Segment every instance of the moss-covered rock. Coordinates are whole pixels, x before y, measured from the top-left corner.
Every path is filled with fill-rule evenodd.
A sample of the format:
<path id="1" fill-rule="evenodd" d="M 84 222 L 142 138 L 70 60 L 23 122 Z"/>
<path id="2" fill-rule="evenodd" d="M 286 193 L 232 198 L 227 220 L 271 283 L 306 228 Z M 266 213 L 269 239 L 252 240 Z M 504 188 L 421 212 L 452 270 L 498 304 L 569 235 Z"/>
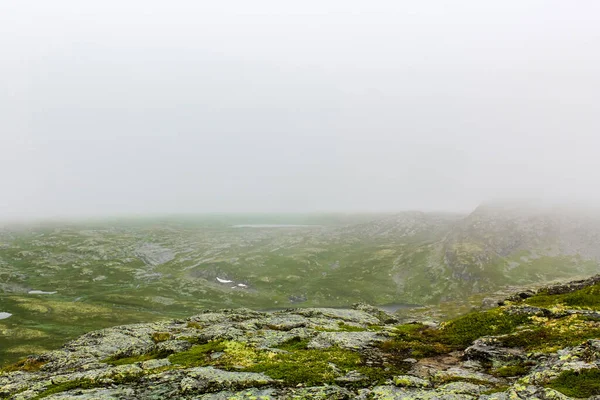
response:
<path id="1" fill-rule="evenodd" d="M 367 305 L 360 305 L 351 310 L 315 308 L 264 313 L 241 309 L 203 312 L 189 319 L 117 327 L 89 333 L 69 343 L 59 350 L 28 358 L 0 371 L 0 398 L 28 399 L 41 398 L 70 399 L 159 399 L 178 398 L 201 399 L 472 399 L 498 400 L 534 398 L 549 399 L 599 395 L 600 323 L 594 316 L 599 312 L 595 301 L 597 281 L 585 287 L 578 283 L 566 291 L 547 290 L 497 308 L 473 312 L 440 324 L 418 322 L 401 324 Z"/>

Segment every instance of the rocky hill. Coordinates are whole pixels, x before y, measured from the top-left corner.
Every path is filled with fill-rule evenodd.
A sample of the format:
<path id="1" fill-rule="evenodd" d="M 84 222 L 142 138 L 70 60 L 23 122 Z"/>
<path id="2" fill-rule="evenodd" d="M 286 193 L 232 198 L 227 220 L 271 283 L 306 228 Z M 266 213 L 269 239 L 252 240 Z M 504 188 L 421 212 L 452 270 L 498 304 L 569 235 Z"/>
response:
<path id="1" fill-rule="evenodd" d="M 0 397 L 15 399 L 249 399 L 543 399 L 600 398 L 600 374 L 600 279 L 600 275 L 588 279 L 517 293 L 490 309 L 476 311 L 440 324 L 420 321 L 399 321 L 393 316 L 366 304 L 357 304 L 351 309 L 312 308 L 262 312 L 245 309 L 207 310 L 190 318 L 109 328 L 88 333 L 66 344 L 59 350 L 29 357 L 5 368 L 0 375 Z"/>
<path id="2" fill-rule="evenodd" d="M 599 273 L 600 220 L 594 212 L 497 205 L 483 205 L 468 215 L 440 213 L 404 212 L 395 214 L 287 216 L 206 216 L 179 218 L 114 220 L 7 227 L 0 230 L 0 367 L 25 355 L 57 348 L 67 339 L 73 339 L 86 332 L 114 325 L 185 317 L 206 309 L 244 307 L 260 310 L 294 307 L 347 307 L 356 302 L 394 307 L 478 302 L 496 291 L 557 280 L 573 279 Z"/>

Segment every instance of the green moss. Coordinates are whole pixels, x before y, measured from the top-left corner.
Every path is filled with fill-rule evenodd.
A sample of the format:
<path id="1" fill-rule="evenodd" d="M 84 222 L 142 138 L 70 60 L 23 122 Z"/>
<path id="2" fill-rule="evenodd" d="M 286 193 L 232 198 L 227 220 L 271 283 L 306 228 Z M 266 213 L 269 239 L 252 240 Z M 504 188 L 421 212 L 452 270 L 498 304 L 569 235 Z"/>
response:
<path id="1" fill-rule="evenodd" d="M 0 368 L 0 372 L 5 372 L 24 371 L 29 372 L 38 371 L 46 362 L 42 361 L 32 358 L 28 358 L 19 361 L 13 364 L 11 364 L 1 369 Z"/>
<path id="2" fill-rule="evenodd" d="M 526 300 L 526 303 L 532 305 L 542 307 L 549 307 L 557 305 L 562 305 L 574 308 L 585 308 L 598 309 L 600 306 L 600 283 L 569 293 L 557 295 L 552 295 L 542 292 Z"/>
<path id="3" fill-rule="evenodd" d="M 225 349 L 225 345 L 223 341 L 213 341 L 205 344 L 194 346 L 187 351 L 179 353 L 169 356 L 169 360 L 172 364 L 176 364 L 185 367 L 205 366 L 210 364 L 210 354 L 217 352 L 223 352 Z"/>
<path id="4" fill-rule="evenodd" d="M 566 371 L 560 374 L 558 378 L 550 382 L 547 386 L 556 390 L 568 396 L 579 398 L 585 398 L 596 395 L 600 395 L 600 370 L 596 369 L 586 369 L 579 371 Z"/>
<path id="5" fill-rule="evenodd" d="M 519 326 L 528 322 L 530 317 L 523 315 L 506 313 L 503 309 L 497 308 L 491 310 L 480 312 L 474 312 L 450 321 L 443 326 L 444 341 L 449 344 L 454 344 L 463 347 L 467 347 L 476 339 L 484 336 L 493 335 L 499 335 L 511 333 Z"/>
<path id="6" fill-rule="evenodd" d="M 340 321 L 341 322 L 338 322 L 339 329 L 340 331 L 351 332 L 361 332 L 366 331 L 366 329 L 362 327 L 359 327 L 346 324 L 345 323 Z"/>
<path id="7" fill-rule="evenodd" d="M 167 356 L 167 355 L 156 353 L 150 353 L 146 354 L 135 356 L 119 358 L 121 357 L 111 357 L 101 361 L 114 366 L 120 365 L 133 364 L 133 363 L 146 361 L 159 358 L 163 358 Z"/>
<path id="8" fill-rule="evenodd" d="M 509 377 L 522 376 L 528 373 L 530 368 L 524 365 L 520 364 L 510 365 L 500 367 L 492 371 L 493 375 L 501 377 Z"/>
<path id="9" fill-rule="evenodd" d="M 307 349 L 308 339 L 293 338 L 280 345 L 280 349 L 286 350 L 286 353 L 276 353 L 271 351 L 259 350 L 242 343 L 232 341 L 212 342 L 192 347 L 190 350 L 170 356 L 169 360 L 172 364 L 187 368 L 191 367 L 211 365 L 226 370 L 238 370 L 250 372 L 261 372 L 275 379 L 280 379 L 287 385 L 294 386 L 298 384 L 311 385 L 332 384 L 339 375 L 355 370 L 366 376 L 371 382 L 382 382 L 401 372 L 398 367 L 371 367 L 365 365 L 359 353 L 335 347 L 323 350 Z M 210 357 L 216 353 L 222 353 L 215 357 Z"/>
<path id="10" fill-rule="evenodd" d="M 76 380 L 63 383 L 50 385 L 47 389 L 42 392 L 35 397 L 34 396 L 34 400 L 40 399 L 55 394 L 64 392 L 69 390 L 76 389 L 88 389 L 96 387 L 100 384 L 99 383 L 91 380 L 85 379 L 81 380 Z"/>
<path id="11" fill-rule="evenodd" d="M 475 385 L 488 386 L 490 385 L 490 382 L 486 380 L 474 378 L 457 376 L 451 376 L 449 377 L 445 377 L 441 379 L 440 379 L 438 383 L 443 384 L 445 384 L 455 382 L 464 382 L 471 383 Z"/>
<path id="12" fill-rule="evenodd" d="M 582 319 L 576 318 L 556 322 L 552 325 L 542 326 L 533 326 L 529 328 L 498 339 L 504 347 L 519 347 L 529 351 L 552 352 L 561 348 L 579 345 L 586 340 L 600 337 L 600 326 L 592 322 L 587 322 Z"/>
<path id="13" fill-rule="evenodd" d="M 382 331 L 383 329 L 384 328 L 380 325 L 368 325 L 368 330 L 371 331 Z"/>
<path id="14" fill-rule="evenodd" d="M 504 392 L 509 389 L 509 386 L 499 386 L 488 390 L 481 393 L 483 395 L 489 395 L 497 393 Z"/>
<path id="15" fill-rule="evenodd" d="M 398 326 L 395 331 L 396 337 L 389 341 L 384 342 L 379 346 L 383 351 L 393 354 L 398 358 L 403 357 L 423 358 L 448 353 L 452 351 L 467 348 L 475 339 L 488 335 L 500 335 L 512 332 L 519 326 L 528 322 L 528 317 L 524 315 L 512 315 L 507 313 L 502 309 L 498 308 L 492 310 L 471 313 L 448 322 L 438 329 L 421 324 L 407 324 Z"/>
<path id="16" fill-rule="evenodd" d="M 338 322 L 338 328 L 336 329 L 326 328 L 322 327 L 318 327 L 314 328 L 315 330 L 323 332 L 360 332 L 367 331 L 368 329 L 351 325 L 346 324 L 342 321 Z"/>
<path id="17" fill-rule="evenodd" d="M 51 395 L 75 389 L 89 389 L 106 386 L 106 383 L 88 379 L 79 379 L 58 384 L 53 384 L 49 386 L 42 392 L 31 400 L 35 400 L 47 397 Z M 114 384 L 120 384 L 137 381 L 140 377 L 136 375 L 128 375 L 124 376 L 114 377 L 112 379 Z"/>
<path id="18" fill-rule="evenodd" d="M 415 358 L 420 358 L 429 357 L 441 354 L 446 354 L 454 349 L 445 343 L 443 332 L 437 329 L 433 329 L 423 324 L 406 324 L 396 327 L 396 337 L 392 340 L 381 343 L 380 348 L 385 352 L 396 356 L 396 358 L 401 359 L 410 357 Z"/>
<path id="19" fill-rule="evenodd" d="M 306 349 L 308 344 L 310 340 L 308 339 L 301 339 L 296 337 L 286 341 L 278 346 L 276 347 L 283 350 L 292 351 L 301 350 Z"/>
<path id="20" fill-rule="evenodd" d="M 167 332 L 155 332 L 154 334 L 153 332 L 152 338 L 155 343 L 158 343 L 166 341 L 171 339 L 172 337 L 171 333 Z"/>
<path id="21" fill-rule="evenodd" d="M 288 385 L 304 384 L 308 386 L 326 384 L 332 384 L 338 375 L 335 369 L 339 369 L 343 374 L 353 370 L 357 370 L 372 379 L 381 379 L 382 369 L 364 367 L 359 353 L 334 347 L 324 350 L 299 350 L 270 357 L 245 370 L 251 372 L 262 372 L 275 379 L 281 379 Z"/>
<path id="22" fill-rule="evenodd" d="M 310 350 L 302 350 L 286 354 L 278 355 L 272 359 L 261 363 L 247 369 L 247 371 L 256 372 L 262 372 L 275 379 L 280 379 L 289 385 L 303 384 L 310 386 L 326 383 L 333 383 L 336 374 L 330 363 L 334 363 L 339 368 L 348 369 L 348 367 L 356 369 L 360 362 L 360 356 L 356 353 L 335 349 L 329 349 L 324 351 Z"/>

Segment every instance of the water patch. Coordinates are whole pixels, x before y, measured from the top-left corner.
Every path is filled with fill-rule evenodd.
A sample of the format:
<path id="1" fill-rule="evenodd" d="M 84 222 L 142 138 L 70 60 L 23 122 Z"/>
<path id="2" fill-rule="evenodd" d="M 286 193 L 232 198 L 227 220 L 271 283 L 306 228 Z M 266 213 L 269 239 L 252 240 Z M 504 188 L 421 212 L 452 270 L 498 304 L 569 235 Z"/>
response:
<path id="1" fill-rule="evenodd" d="M 48 291 L 35 290 L 31 290 L 27 293 L 29 294 L 46 295 L 50 295 L 58 293 L 55 291 L 48 292 Z"/>
<path id="2" fill-rule="evenodd" d="M 12 316 L 12 314 L 7 312 L 0 312 L 0 320 L 6 319 Z"/>

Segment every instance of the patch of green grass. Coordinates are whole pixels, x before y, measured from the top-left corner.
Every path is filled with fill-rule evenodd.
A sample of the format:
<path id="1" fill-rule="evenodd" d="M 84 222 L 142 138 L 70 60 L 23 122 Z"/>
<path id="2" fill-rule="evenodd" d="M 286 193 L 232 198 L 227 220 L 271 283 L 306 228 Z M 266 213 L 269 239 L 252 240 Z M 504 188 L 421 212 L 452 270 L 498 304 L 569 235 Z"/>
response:
<path id="1" fill-rule="evenodd" d="M 340 321 L 339 323 L 338 321 L 338 328 L 336 329 L 326 328 L 320 327 L 316 327 L 315 330 L 323 332 L 363 332 L 368 330 L 369 329 L 363 327 L 346 324 L 344 322 Z"/>
<path id="2" fill-rule="evenodd" d="M 339 329 L 340 331 L 349 332 L 361 332 L 366 331 L 366 329 L 362 327 L 358 326 L 355 326 L 347 324 L 341 321 L 339 322 L 338 323 Z"/>
<path id="3" fill-rule="evenodd" d="M 370 382 L 382 383 L 387 379 L 404 371 L 396 367 L 370 367 L 365 365 L 359 353 L 335 347 L 322 350 L 309 349 L 292 351 L 288 353 L 281 353 L 270 357 L 244 370 L 250 372 L 261 372 L 275 379 L 282 379 L 286 385 L 293 386 L 300 384 L 309 386 L 335 383 L 335 379 L 341 371 L 342 374 L 355 370 L 367 377 Z"/>
<path id="4" fill-rule="evenodd" d="M 464 382 L 471 383 L 475 385 L 488 386 L 492 384 L 489 381 L 481 379 L 467 377 L 455 376 L 449 376 L 451 377 L 446 377 L 439 379 L 438 383 L 448 384 L 446 383 L 459 382 Z"/>
<path id="5" fill-rule="evenodd" d="M 13 364 L 11 364 L 1 369 L 0 368 L 0 372 L 7 372 L 22 371 L 31 372 L 38 371 L 46 362 L 38 360 L 34 358 L 28 358 L 19 361 Z"/>
<path id="6" fill-rule="evenodd" d="M 573 308 L 585 308 L 596 309 L 600 308 L 600 283 L 594 285 L 569 293 L 555 295 L 551 295 L 542 292 L 524 301 L 528 304 L 541 307 L 549 307 L 557 305 L 562 305 Z"/>
<path id="7" fill-rule="evenodd" d="M 160 358 L 164 358 L 168 355 L 165 354 L 153 353 L 149 353 L 141 355 L 128 357 L 111 357 L 101 361 L 114 366 L 121 365 L 132 364 L 137 362 L 141 362 Z"/>
<path id="8" fill-rule="evenodd" d="M 443 334 L 440 330 L 431 328 L 425 325 L 416 323 L 418 324 L 407 324 L 396 327 L 396 337 L 392 340 L 381 343 L 380 348 L 385 352 L 394 355 L 399 359 L 411 357 L 414 358 L 424 358 L 447 353 L 453 350 L 453 347 L 445 343 Z"/>
<path id="9" fill-rule="evenodd" d="M 70 381 L 63 383 L 50 385 L 48 388 L 33 398 L 35 400 L 43 398 L 59 393 L 74 389 L 90 389 L 98 386 L 100 384 L 98 382 L 87 379 L 81 379 L 79 380 Z"/>
<path id="10" fill-rule="evenodd" d="M 474 312 L 447 322 L 441 329 L 444 335 L 444 341 L 450 344 L 454 344 L 463 347 L 469 346 L 474 340 L 484 336 L 493 335 L 499 335 L 511 333 L 519 326 L 530 321 L 528 315 L 512 314 L 506 313 L 503 309 L 497 308 L 481 312 Z"/>
<path id="11" fill-rule="evenodd" d="M 380 346 L 383 351 L 402 357 L 424 358 L 447 353 L 468 347 L 474 340 L 483 336 L 506 334 L 512 332 L 519 326 L 529 322 L 528 316 L 522 315 L 512 315 L 499 308 L 486 311 L 474 312 L 452 320 L 444 324 L 438 329 L 432 328 L 422 324 L 407 324 L 396 327 L 396 337 L 389 341 L 383 342 Z"/>
<path id="12" fill-rule="evenodd" d="M 509 389 L 509 386 L 499 386 L 480 393 L 483 395 L 489 395 L 497 393 L 503 392 Z"/>
<path id="13" fill-rule="evenodd" d="M 508 365 L 497 368 L 495 370 L 491 371 L 493 375 L 500 377 L 513 377 L 526 375 L 529 371 L 530 368 L 524 365 L 520 364 L 516 364 L 514 365 Z"/>
<path id="14" fill-rule="evenodd" d="M 561 348 L 575 346 L 580 344 L 586 340 L 600 337 L 600 325 L 595 322 L 586 321 L 578 317 L 572 317 L 550 322 L 540 326 L 532 326 L 499 339 L 502 345 L 506 347 L 517 347 L 522 348 L 528 351 L 552 352 Z"/>
<path id="15" fill-rule="evenodd" d="M 382 331 L 383 329 L 384 328 L 380 325 L 368 325 L 368 330 L 371 331 Z"/>
<path id="16" fill-rule="evenodd" d="M 193 347 L 188 351 L 172 355 L 168 358 L 172 364 L 187 368 L 192 367 L 211 365 L 226 370 L 238 370 L 250 372 L 262 372 L 274 379 L 281 379 L 285 385 L 292 386 L 299 384 L 309 385 L 333 384 L 339 375 L 355 370 L 366 376 L 370 382 L 382 382 L 402 372 L 399 367 L 391 366 L 387 368 L 366 366 L 358 352 L 342 349 L 336 347 L 320 350 L 306 348 L 308 339 L 293 338 L 277 347 L 287 351 L 282 353 L 255 349 L 245 344 L 231 341 L 211 342 Z M 214 358 L 210 356 L 217 352 L 222 354 Z"/>
<path id="17" fill-rule="evenodd" d="M 223 352 L 226 348 L 223 341 L 214 341 L 204 344 L 194 346 L 187 351 L 179 353 L 169 356 L 169 361 L 173 364 L 180 365 L 187 368 L 188 367 L 205 366 L 211 364 L 210 354 L 217 352 Z"/>
<path id="18" fill-rule="evenodd" d="M 306 349 L 308 344 L 310 340 L 308 339 L 301 339 L 297 337 L 288 340 L 276 347 L 283 350 L 290 351 L 302 350 Z"/>
<path id="19" fill-rule="evenodd" d="M 331 348 L 323 350 L 303 350 L 282 354 L 278 354 L 273 358 L 260 363 L 246 369 L 246 371 L 253 372 L 261 372 L 275 379 L 281 379 L 288 385 L 292 385 L 303 384 L 308 386 L 319 385 L 325 383 L 333 383 L 337 375 L 334 369 L 329 363 L 333 363 L 338 368 L 343 371 L 347 371 L 355 369 L 360 366 L 360 355 L 354 352 L 337 348 Z"/>
<path id="20" fill-rule="evenodd" d="M 584 369 L 580 371 L 566 371 L 560 374 L 558 378 L 550 382 L 547 386 L 569 396 L 577 398 L 587 398 L 596 395 L 600 395 L 600 370 L 595 368 L 593 369 Z"/>
<path id="21" fill-rule="evenodd" d="M 172 337 L 171 333 L 167 332 L 154 332 L 152 336 L 152 340 L 156 343 L 158 343 L 166 341 L 171 339 Z"/>
<path id="22" fill-rule="evenodd" d="M 53 384 L 49 386 L 42 392 L 36 396 L 31 400 L 36 400 L 67 391 L 75 389 L 89 389 L 106 386 L 106 383 L 94 380 L 86 379 L 80 379 L 57 384 Z M 126 376 L 112 377 L 113 382 L 116 384 L 120 384 L 137 381 L 140 377 L 137 375 L 124 375 Z"/>

